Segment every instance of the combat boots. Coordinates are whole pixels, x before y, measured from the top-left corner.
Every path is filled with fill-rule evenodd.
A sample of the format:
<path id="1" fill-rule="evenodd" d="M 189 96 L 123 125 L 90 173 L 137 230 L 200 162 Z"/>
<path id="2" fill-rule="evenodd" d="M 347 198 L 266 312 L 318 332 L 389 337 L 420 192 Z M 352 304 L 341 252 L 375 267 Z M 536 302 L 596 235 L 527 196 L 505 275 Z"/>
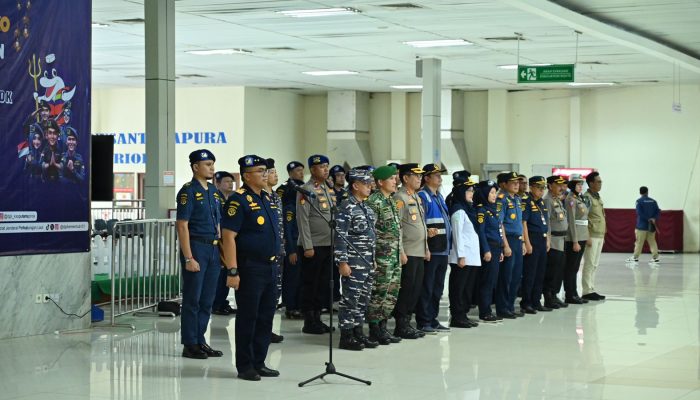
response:
<path id="1" fill-rule="evenodd" d="M 326 333 L 326 332 L 323 326 L 317 323 L 316 319 L 315 312 L 311 311 L 305 311 L 304 314 L 304 324 L 302 330 L 303 333 L 312 334 L 316 334 L 318 335 Z"/>
<path id="2" fill-rule="evenodd" d="M 341 335 L 339 344 L 339 348 L 347 350 L 358 351 L 362 350 L 365 348 L 364 344 L 358 341 L 355 337 L 352 329 L 341 329 Z"/>
<path id="3" fill-rule="evenodd" d="M 381 332 L 389 339 L 391 343 L 399 343 L 402 339 L 399 337 L 393 335 L 388 331 L 386 327 L 387 325 L 387 320 L 385 319 L 386 320 L 381 320 L 379 324 Z"/>
<path id="4" fill-rule="evenodd" d="M 331 332 L 331 330 L 335 331 L 334 327 L 332 328 L 326 324 L 322 322 L 321 318 L 320 317 L 321 312 L 317 310 L 314 314 L 315 316 L 315 320 L 317 325 L 321 326 L 324 331 L 323 333 L 327 333 Z"/>
<path id="5" fill-rule="evenodd" d="M 375 348 L 379 346 L 379 342 L 372 340 L 368 336 L 364 335 L 362 326 L 357 326 L 353 328 L 353 334 L 356 340 L 364 345 L 365 348 Z"/>
<path id="6" fill-rule="evenodd" d="M 425 332 L 422 331 L 413 327 L 411 324 L 412 315 L 411 317 L 410 313 L 406 318 L 406 321 L 408 329 L 414 332 L 418 337 L 418 338 L 422 338 L 425 337 Z"/>
<path id="7" fill-rule="evenodd" d="M 370 333 L 369 338 L 371 340 L 377 342 L 381 345 L 389 345 L 391 342 L 388 335 L 384 335 L 378 323 L 370 323 L 369 326 Z"/>
<path id="8" fill-rule="evenodd" d="M 394 331 L 393 336 L 398 337 L 404 339 L 417 339 L 420 337 L 415 331 L 411 329 L 407 317 L 395 317 L 396 325 Z"/>

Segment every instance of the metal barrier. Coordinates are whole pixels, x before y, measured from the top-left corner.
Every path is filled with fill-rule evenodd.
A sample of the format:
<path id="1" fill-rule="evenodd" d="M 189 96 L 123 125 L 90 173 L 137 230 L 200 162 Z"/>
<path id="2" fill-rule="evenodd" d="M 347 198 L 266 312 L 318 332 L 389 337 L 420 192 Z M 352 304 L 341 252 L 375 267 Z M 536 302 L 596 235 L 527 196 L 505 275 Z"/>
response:
<path id="1" fill-rule="evenodd" d="M 181 271 L 178 258 L 177 238 L 174 220 L 140 220 L 138 221 L 120 221 L 115 224 L 111 245 L 111 300 L 110 321 L 112 326 L 116 326 L 116 317 L 130 313 L 137 315 L 170 315 L 174 317 L 173 313 L 158 313 L 155 309 L 160 301 L 175 300 L 180 298 Z M 153 307 L 155 312 L 147 313 L 140 312 Z"/>

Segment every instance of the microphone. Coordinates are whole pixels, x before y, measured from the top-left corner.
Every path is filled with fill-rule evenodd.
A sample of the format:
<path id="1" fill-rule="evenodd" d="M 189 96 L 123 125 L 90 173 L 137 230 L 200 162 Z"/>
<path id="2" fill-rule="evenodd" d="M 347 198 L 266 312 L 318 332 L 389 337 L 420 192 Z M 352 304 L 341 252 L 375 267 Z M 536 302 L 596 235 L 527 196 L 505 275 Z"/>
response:
<path id="1" fill-rule="evenodd" d="M 316 198 L 316 194 L 290 181 L 290 185 L 292 189 L 301 194 L 309 198 Z"/>

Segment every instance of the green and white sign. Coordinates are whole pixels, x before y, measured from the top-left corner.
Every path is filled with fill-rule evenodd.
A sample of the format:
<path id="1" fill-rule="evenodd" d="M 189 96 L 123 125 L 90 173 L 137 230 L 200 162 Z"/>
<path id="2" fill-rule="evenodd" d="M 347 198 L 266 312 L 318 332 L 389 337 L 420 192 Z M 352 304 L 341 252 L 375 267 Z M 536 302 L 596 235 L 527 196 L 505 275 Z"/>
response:
<path id="1" fill-rule="evenodd" d="M 546 83 L 569 82 L 574 82 L 574 64 L 558 64 L 556 65 L 539 66 L 523 65 L 518 65 L 518 83 Z"/>

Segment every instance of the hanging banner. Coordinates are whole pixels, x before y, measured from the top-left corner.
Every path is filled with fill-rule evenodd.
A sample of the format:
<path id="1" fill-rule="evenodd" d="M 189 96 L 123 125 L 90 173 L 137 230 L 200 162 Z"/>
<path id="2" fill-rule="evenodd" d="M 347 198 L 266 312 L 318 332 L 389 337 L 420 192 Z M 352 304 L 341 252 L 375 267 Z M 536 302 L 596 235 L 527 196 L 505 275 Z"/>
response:
<path id="1" fill-rule="evenodd" d="M 89 251 L 89 192 L 91 64 L 91 0 L 56 1 L 42 0 L 13 0 L 0 3 L 0 255 L 83 252 Z"/>

